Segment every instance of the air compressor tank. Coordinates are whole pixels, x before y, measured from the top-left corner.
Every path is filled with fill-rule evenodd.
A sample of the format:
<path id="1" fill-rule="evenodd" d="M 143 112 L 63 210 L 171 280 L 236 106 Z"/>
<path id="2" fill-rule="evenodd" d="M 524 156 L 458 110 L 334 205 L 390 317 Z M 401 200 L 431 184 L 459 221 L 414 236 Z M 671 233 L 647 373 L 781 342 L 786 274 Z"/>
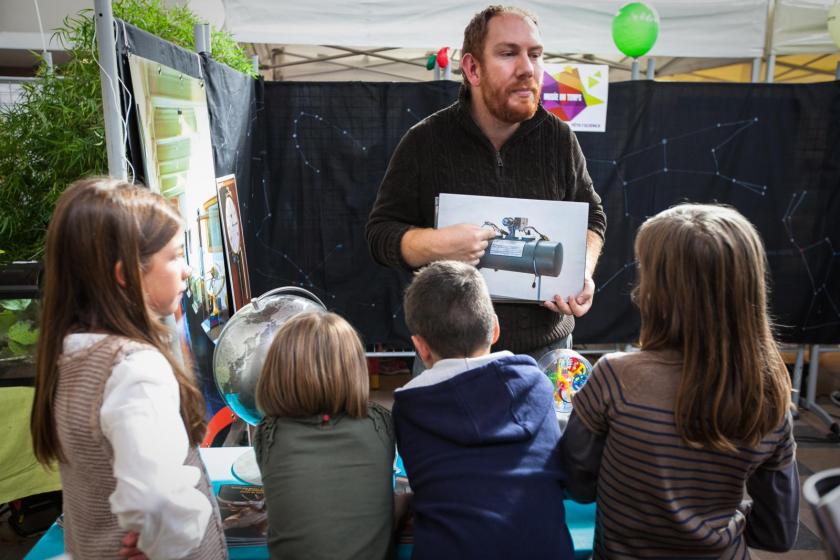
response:
<path id="1" fill-rule="evenodd" d="M 561 273 L 563 261 L 563 248 L 561 243 L 532 238 L 520 238 L 496 237 L 490 241 L 484 255 L 479 262 L 478 267 L 527 273 L 538 276 L 542 275 L 556 277 Z"/>

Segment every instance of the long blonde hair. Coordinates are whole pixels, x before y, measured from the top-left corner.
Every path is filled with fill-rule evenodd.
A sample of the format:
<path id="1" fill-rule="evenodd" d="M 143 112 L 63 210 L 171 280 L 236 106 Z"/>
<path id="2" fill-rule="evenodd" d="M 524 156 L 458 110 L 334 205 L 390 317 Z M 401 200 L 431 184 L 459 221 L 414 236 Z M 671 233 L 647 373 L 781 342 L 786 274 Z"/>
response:
<path id="1" fill-rule="evenodd" d="M 57 364 L 65 336 L 73 332 L 100 332 L 119 335 L 154 346 L 170 363 L 179 385 L 181 415 L 192 444 L 198 444 L 203 437 L 206 426 L 203 397 L 194 380 L 172 356 L 166 340 L 167 334 L 161 322 L 151 315 L 145 304 L 141 281 L 142 273 L 153 255 L 166 245 L 183 227 L 180 216 L 164 198 L 142 187 L 107 178 L 88 178 L 71 184 L 59 198 L 47 232 L 42 295 L 41 330 L 37 346 L 35 394 L 30 425 L 35 455 L 45 465 L 64 458 L 57 434 L 53 406 L 58 380 Z M 124 287 L 116 281 L 115 270 L 117 263 L 122 263 Z"/>
<path id="2" fill-rule="evenodd" d="M 685 204 L 664 211 L 649 219 L 641 226 L 634 243 L 639 266 L 639 278 L 634 298 L 641 312 L 641 346 L 643 350 L 677 349 L 682 352 L 683 372 L 675 403 L 676 430 L 689 445 L 733 452 L 739 444 L 754 446 L 781 423 L 790 403 L 790 379 L 772 334 L 767 308 L 766 257 L 760 237 L 750 222 L 734 209 L 724 206 Z"/>
<path id="3" fill-rule="evenodd" d="M 319 414 L 333 415 L 344 412 L 353 417 L 360 418 L 366 416 L 369 388 L 368 373 L 364 349 L 357 333 L 344 319 L 334 313 L 320 312 L 307 312 L 291 318 L 278 330 L 271 345 L 256 387 L 257 406 L 266 416 L 287 417 L 304 417 Z"/>

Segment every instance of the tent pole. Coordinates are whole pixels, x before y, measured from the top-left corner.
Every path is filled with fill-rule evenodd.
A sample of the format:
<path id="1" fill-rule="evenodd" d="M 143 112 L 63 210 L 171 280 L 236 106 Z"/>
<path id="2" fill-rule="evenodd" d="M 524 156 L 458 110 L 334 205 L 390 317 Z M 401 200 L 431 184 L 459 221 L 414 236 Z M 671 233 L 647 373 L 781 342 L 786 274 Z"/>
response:
<path id="1" fill-rule="evenodd" d="M 252 65 L 252 69 L 255 74 L 259 75 L 260 71 L 259 66 L 259 56 L 258 54 L 254 54 L 251 58 Z"/>
<path id="2" fill-rule="evenodd" d="M 774 79 L 776 56 L 774 52 L 774 29 L 775 13 L 778 0 L 769 0 L 767 7 L 767 16 L 765 26 L 765 38 L 764 57 L 766 61 L 765 78 L 765 83 L 773 83 Z"/>
<path id="3" fill-rule="evenodd" d="M 757 57 L 752 60 L 751 81 L 752 83 L 756 83 L 760 81 L 761 65 L 761 58 Z"/>
<path id="4" fill-rule="evenodd" d="M 114 21 L 111 0 L 94 0 L 95 22 L 100 71 L 101 90 L 102 94 L 109 176 L 123 180 L 127 179 L 125 152 L 125 146 L 121 107 L 118 88 L 120 82 L 117 67 Z"/>
<path id="5" fill-rule="evenodd" d="M 646 76 L 646 80 L 654 80 L 655 76 L 655 71 L 656 61 L 654 57 L 649 57 L 647 61 Z"/>
<path id="6" fill-rule="evenodd" d="M 765 79 L 766 83 L 773 83 L 774 79 L 775 68 L 776 56 L 775 54 L 770 54 L 767 62 Z"/>
<path id="7" fill-rule="evenodd" d="M 195 49 L 197 53 L 210 53 L 211 51 L 209 27 L 209 23 L 199 23 L 194 25 L 194 33 Z"/>
<path id="8" fill-rule="evenodd" d="M 631 68 L 631 80 L 639 80 L 640 66 L 638 59 L 633 59 L 633 60 Z"/>
<path id="9" fill-rule="evenodd" d="M 840 61 L 838 61 L 835 72 L 835 78 L 838 80 L 840 80 Z"/>

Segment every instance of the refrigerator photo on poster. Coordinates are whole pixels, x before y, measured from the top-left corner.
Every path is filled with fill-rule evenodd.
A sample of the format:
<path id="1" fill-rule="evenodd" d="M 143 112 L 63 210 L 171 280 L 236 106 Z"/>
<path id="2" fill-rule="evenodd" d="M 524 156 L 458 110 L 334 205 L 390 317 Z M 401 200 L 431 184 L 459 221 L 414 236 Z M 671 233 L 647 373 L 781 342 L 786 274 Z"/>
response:
<path id="1" fill-rule="evenodd" d="M 223 325 L 230 315 L 221 213 L 215 180 L 206 94 L 203 81 L 184 74 L 162 64 L 129 54 L 129 64 L 144 160 L 144 169 L 147 186 L 170 200 L 178 209 L 185 223 L 185 257 L 191 269 L 186 295 L 188 312 L 212 341 L 217 339 Z"/>

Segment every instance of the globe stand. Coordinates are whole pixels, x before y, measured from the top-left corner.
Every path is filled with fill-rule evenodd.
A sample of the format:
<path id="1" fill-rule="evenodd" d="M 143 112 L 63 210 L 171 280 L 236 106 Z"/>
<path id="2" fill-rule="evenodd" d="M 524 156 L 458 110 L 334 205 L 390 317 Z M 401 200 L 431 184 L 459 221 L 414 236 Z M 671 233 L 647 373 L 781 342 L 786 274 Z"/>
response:
<path id="1" fill-rule="evenodd" d="M 257 464 L 254 448 L 250 446 L 246 451 L 235 460 L 231 468 L 231 472 L 236 478 L 245 483 L 259 486 L 263 485 L 260 471 Z"/>

